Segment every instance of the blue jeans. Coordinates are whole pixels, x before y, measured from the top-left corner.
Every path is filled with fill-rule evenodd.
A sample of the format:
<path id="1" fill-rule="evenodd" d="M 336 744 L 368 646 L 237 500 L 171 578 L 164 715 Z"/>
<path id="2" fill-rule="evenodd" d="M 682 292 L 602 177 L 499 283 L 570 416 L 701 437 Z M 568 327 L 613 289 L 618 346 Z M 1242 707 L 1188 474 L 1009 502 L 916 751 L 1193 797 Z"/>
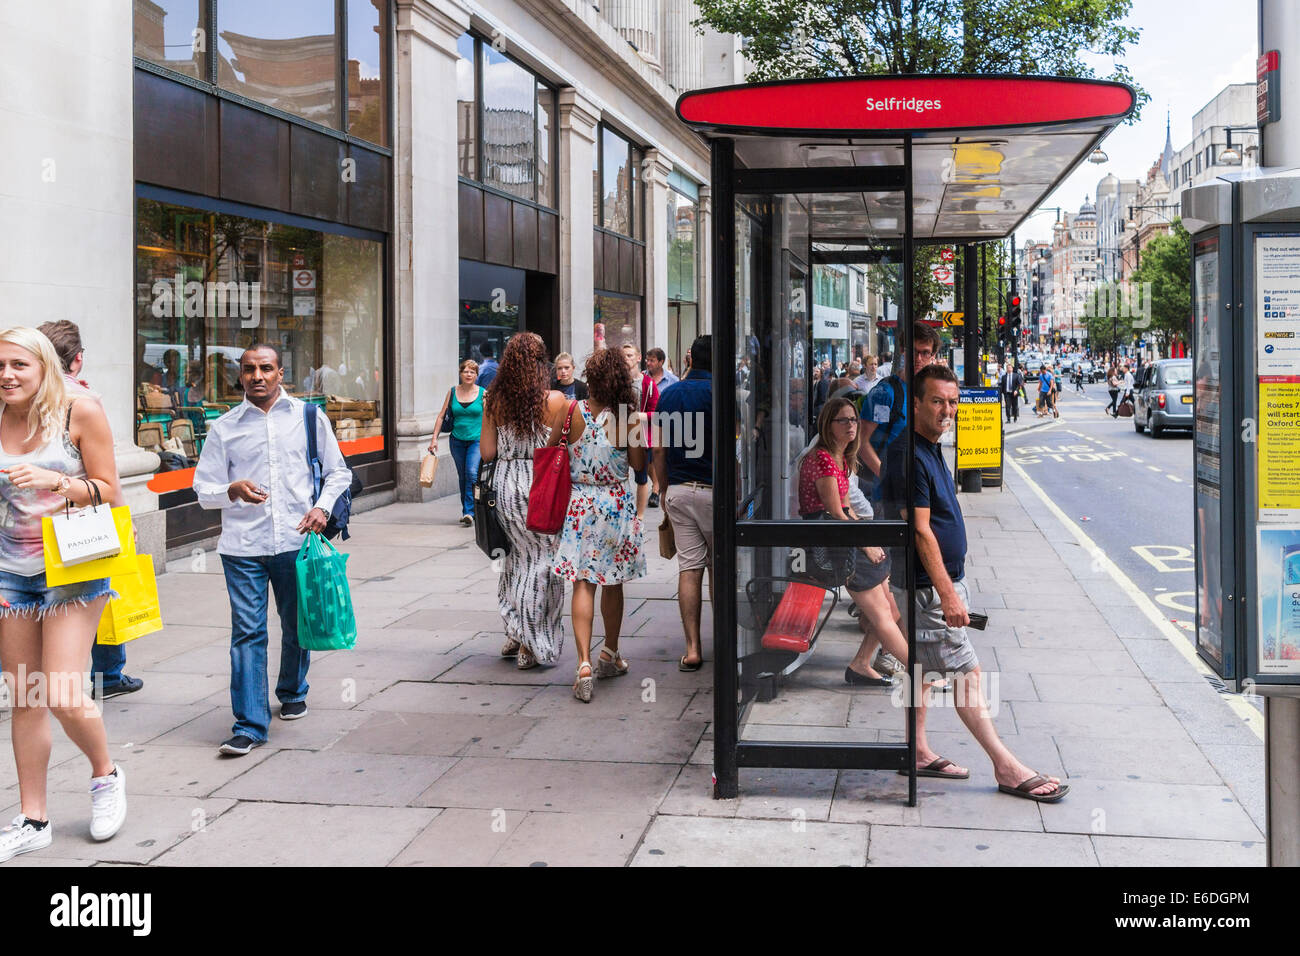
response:
<path id="1" fill-rule="evenodd" d="M 450 439 L 450 448 L 458 473 L 463 515 L 474 515 L 473 486 L 476 480 L 480 461 L 480 444 L 478 440 L 470 441 L 459 440 L 453 436 Z"/>
<path id="2" fill-rule="evenodd" d="M 102 682 L 104 687 L 110 687 L 121 682 L 126 656 L 126 644 L 114 645 L 107 645 L 95 643 L 92 648 L 91 661 L 92 681 L 98 674 L 102 674 Z"/>
<path id="3" fill-rule="evenodd" d="M 270 715 L 268 698 L 267 649 L 268 581 L 274 594 L 282 630 L 280 671 L 275 694 L 282 704 L 304 701 L 308 692 L 307 675 L 310 653 L 300 648 L 297 641 L 297 580 L 295 570 L 297 550 L 271 556 L 241 557 L 221 555 L 231 606 L 232 624 L 230 701 L 236 719 L 232 732 L 264 743 L 268 739 Z"/>

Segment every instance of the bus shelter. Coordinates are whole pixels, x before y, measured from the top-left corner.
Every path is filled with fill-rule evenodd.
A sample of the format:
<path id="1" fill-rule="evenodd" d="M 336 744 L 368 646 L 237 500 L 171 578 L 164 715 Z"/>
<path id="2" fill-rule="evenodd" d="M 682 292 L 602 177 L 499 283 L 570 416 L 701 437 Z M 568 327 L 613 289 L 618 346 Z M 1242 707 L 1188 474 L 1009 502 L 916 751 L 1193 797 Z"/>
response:
<path id="1" fill-rule="evenodd" d="M 1083 79 L 1012 76 L 882 76 L 786 81 L 700 90 L 679 97 L 678 116 L 710 140 L 714 213 L 712 246 L 714 426 L 714 797 L 735 797 L 740 767 L 900 770 L 908 774 L 907 804 L 916 802 L 915 743 L 915 621 L 906 613 L 907 685 L 878 689 L 847 685 L 843 672 L 863 640 L 839 588 L 818 585 L 810 571 L 826 548 L 891 548 L 894 585 L 906 586 L 907 609 L 916 590 L 912 520 L 879 501 L 873 521 L 802 521 L 798 504 L 799 461 L 815 430 L 813 382 L 818 343 L 834 336 L 838 313 L 822 305 L 852 264 L 867 265 L 874 281 L 892 288 L 898 312 L 894 371 L 911 380 L 914 252 L 922 244 L 965 245 L 1006 238 L 1136 105 L 1133 91 L 1124 84 Z M 914 438 L 907 427 L 890 448 L 906 455 L 904 487 L 912 486 Z M 927 730 L 960 730 L 955 711 L 932 711 Z"/>

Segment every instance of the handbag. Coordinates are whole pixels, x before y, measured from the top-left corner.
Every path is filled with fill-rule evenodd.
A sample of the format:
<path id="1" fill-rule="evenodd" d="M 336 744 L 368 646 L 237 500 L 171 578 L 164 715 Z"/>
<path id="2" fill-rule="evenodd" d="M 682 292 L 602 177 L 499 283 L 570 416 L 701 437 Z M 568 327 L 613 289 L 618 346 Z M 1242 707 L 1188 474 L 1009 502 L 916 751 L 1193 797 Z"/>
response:
<path id="1" fill-rule="evenodd" d="M 354 647 L 357 635 L 355 616 L 346 573 L 347 555 L 339 552 L 323 535 L 314 532 L 306 535 L 295 563 L 297 583 L 297 641 L 300 649 L 320 651 L 350 649 Z"/>
<path id="2" fill-rule="evenodd" d="M 659 550 L 661 557 L 671 560 L 677 554 L 674 532 L 669 518 L 666 511 L 658 528 Z"/>
<path id="3" fill-rule="evenodd" d="M 100 505 L 101 514 L 110 514 L 118 549 L 115 555 L 66 564 L 62 559 L 56 535 L 54 518 L 46 517 L 42 519 L 43 553 L 47 588 L 135 573 L 138 569 L 136 548 L 129 506 L 106 508 Z M 65 516 L 55 516 L 61 520 Z"/>
<path id="4" fill-rule="evenodd" d="M 454 427 L 452 402 L 454 399 L 453 390 L 449 390 L 447 406 L 447 412 L 444 416 L 440 429 L 440 434 L 448 434 L 452 433 Z"/>
<path id="5" fill-rule="evenodd" d="M 120 596 L 108 602 L 100 619 L 96 636 L 97 643 L 103 645 L 119 645 L 163 628 L 156 578 L 152 556 L 148 554 L 137 555 L 137 572 L 130 574 L 112 576 L 110 586 Z"/>
<path id="6" fill-rule="evenodd" d="M 559 444 L 535 449 L 533 453 L 533 474 L 528 503 L 527 529 L 542 534 L 557 534 L 563 526 L 572 490 L 572 483 L 568 457 L 569 432 L 576 401 L 571 401 Z"/>
<path id="7" fill-rule="evenodd" d="M 1116 417 L 1123 417 L 1128 418 L 1133 416 L 1134 412 L 1134 407 L 1132 401 L 1126 398 L 1117 407 Z"/>
<path id="8" fill-rule="evenodd" d="M 422 460 L 419 477 L 419 483 L 421 487 L 428 488 L 433 485 L 436 477 L 438 462 L 436 455 L 430 454 L 426 454 Z"/>
<path id="9" fill-rule="evenodd" d="M 833 589 L 845 584 L 853 571 L 855 558 L 853 548 L 814 545 L 805 549 L 801 557 L 797 551 L 791 558 L 791 576 L 827 589 Z M 816 520 L 838 520 L 824 510 Z"/>
<path id="10" fill-rule="evenodd" d="M 511 553 L 512 545 L 499 512 L 497 493 L 495 487 L 495 474 L 497 459 L 485 462 L 480 460 L 478 474 L 473 488 L 475 541 L 480 550 L 493 561 Z"/>

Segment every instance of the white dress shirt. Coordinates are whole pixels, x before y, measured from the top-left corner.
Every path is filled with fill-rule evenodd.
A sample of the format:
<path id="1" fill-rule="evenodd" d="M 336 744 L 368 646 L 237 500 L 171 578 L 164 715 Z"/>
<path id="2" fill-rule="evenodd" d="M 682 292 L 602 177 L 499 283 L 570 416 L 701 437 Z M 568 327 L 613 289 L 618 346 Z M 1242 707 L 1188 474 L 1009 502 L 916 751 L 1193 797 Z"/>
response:
<path id="1" fill-rule="evenodd" d="M 304 536 L 296 530 L 303 517 L 315 506 L 329 513 L 340 494 L 350 486 L 352 478 L 323 408 L 316 415 L 318 453 L 323 473 L 321 496 L 313 502 L 313 479 L 308 461 L 303 402 L 282 391 L 267 414 L 245 400 L 215 421 L 209 429 L 192 484 L 203 509 L 225 509 L 217 552 L 233 556 L 268 556 L 300 549 Z M 249 479 L 270 496 L 261 504 L 229 500 L 228 489 L 234 481 Z"/>

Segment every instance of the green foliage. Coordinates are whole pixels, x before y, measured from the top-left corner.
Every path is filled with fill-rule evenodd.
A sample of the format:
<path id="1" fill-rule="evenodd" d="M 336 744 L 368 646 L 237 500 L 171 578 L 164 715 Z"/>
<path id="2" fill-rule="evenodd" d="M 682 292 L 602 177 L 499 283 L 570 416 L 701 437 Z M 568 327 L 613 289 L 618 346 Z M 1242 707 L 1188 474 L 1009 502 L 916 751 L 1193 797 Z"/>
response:
<path id="1" fill-rule="evenodd" d="M 952 287 L 941 284 L 934 276 L 932 270 L 939 265 L 951 265 L 941 261 L 941 250 L 947 246 L 917 244 L 915 248 L 912 312 L 914 317 L 924 316 L 934 311 L 939 303 L 952 291 Z M 902 273 L 901 262 L 892 262 L 868 266 L 868 278 L 873 288 L 881 289 L 891 303 L 901 304 L 903 292 L 901 283 Z"/>
<path id="2" fill-rule="evenodd" d="M 1151 326 L 1147 331 L 1155 336 L 1163 353 L 1172 341 L 1189 342 L 1192 310 L 1191 293 L 1191 261 L 1190 236 L 1179 218 L 1175 218 L 1168 233 L 1156 237 L 1142 250 L 1140 266 L 1133 273 L 1132 280 L 1139 288 L 1150 284 L 1149 301 L 1151 313 Z"/>
<path id="3" fill-rule="evenodd" d="M 1138 39 L 1140 31 L 1124 24 L 1132 0 L 697 0 L 702 24 L 747 38 L 746 55 L 753 66 L 748 81 L 856 75 L 935 73 L 1002 73 L 1096 77 L 1098 72 L 1082 60 L 1082 53 L 1111 58 L 1110 79 L 1128 83 L 1136 89 L 1139 110 L 1150 96 L 1136 84 L 1120 58 Z"/>

